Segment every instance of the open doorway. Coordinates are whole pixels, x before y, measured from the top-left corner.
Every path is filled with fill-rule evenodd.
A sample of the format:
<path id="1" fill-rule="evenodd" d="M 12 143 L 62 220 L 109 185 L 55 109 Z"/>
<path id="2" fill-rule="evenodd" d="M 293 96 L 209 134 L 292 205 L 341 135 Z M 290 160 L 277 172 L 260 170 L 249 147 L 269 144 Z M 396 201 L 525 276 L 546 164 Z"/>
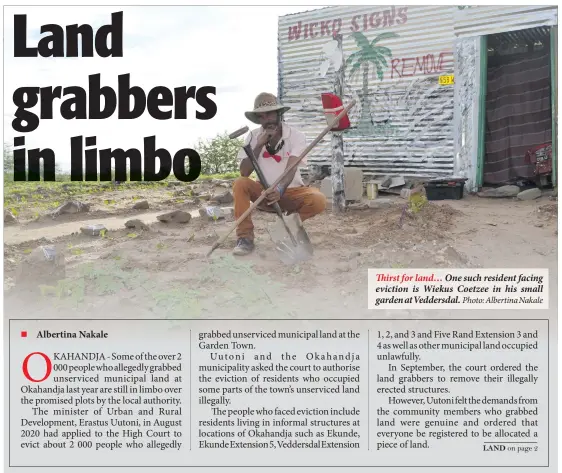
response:
<path id="1" fill-rule="evenodd" d="M 487 74 L 485 112 L 484 157 L 482 183 L 484 187 L 494 187 L 509 184 L 517 184 L 522 187 L 550 187 L 552 183 L 552 110 L 550 29 L 546 26 L 487 36 Z"/>

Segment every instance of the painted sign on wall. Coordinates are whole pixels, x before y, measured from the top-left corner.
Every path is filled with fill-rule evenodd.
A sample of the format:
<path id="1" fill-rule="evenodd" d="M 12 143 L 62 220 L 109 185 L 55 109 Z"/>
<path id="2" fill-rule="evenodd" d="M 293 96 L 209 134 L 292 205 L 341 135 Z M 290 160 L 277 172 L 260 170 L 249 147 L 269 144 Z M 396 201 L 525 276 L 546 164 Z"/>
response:
<path id="1" fill-rule="evenodd" d="M 288 26 L 288 41 L 305 40 L 310 38 L 325 37 L 333 37 L 338 34 L 345 34 L 345 32 L 356 32 L 360 31 L 364 32 L 373 29 L 387 28 L 396 25 L 401 25 L 407 23 L 407 15 L 408 7 L 396 7 L 392 6 L 387 9 L 349 16 L 345 18 L 336 17 L 319 21 L 314 21 L 306 22 L 300 21 Z"/>
<path id="2" fill-rule="evenodd" d="M 312 137 L 321 131 L 322 117 L 321 92 L 333 92 L 337 74 L 343 82 L 343 97 L 345 102 L 356 98 L 358 105 L 349 113 L 352 127 L 345 132 L 345 164 L 359 166 L 374 174 L 405 175 L 449 175 L 453 167 L 453 88 L 440 86 L 439 77 L 454 73 L 452 7 L 442 6 L 391 6 L 385 7 L 332 7 L 279 18 L 279 95 L 292 108 L 286 119 Z M 330 146 L 320 146 L 309 156 L 309 162 L 331 163 Z M 341 49 L 337 44 L 333 34 L 341 35 Z"/>

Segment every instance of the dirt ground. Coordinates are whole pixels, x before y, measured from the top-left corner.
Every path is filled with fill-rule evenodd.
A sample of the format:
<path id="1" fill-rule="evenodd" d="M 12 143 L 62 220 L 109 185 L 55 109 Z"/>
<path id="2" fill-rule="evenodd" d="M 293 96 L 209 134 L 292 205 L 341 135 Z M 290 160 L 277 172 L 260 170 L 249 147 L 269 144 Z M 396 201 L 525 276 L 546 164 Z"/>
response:
<path id="1" fill-rule="evenodd" d="M 167 318 L 204 317 L 287 318 L 341 317 L 350 312 L 355 317 L 377 317 L 385 314 L 367 310 L 367 268 L 507 267 L 550 268 L 552 288 L 557 285 L 557 199 L 546 194 L 535 200 L 525 201 L 509 198 L 490 199 L 467 195 L 462 200 L 429 202 L 419 212 L 400 221 L 405 200 L 397 196 L 378 195 L 389 204 L 376 209 L 350 210 L 338 217 L 329 211 L 304 223 L 315 250 L 314 259 L 296 266 L 286 266 L 278 259 L 265 228 L 277 220 L 275 215 L 258 212 L 253 214 L 257 248 L 254 254 L 241 258 L 232 256 L 236 232 L 207 260 L 206 254 L 217 239 L 231 229 L 235 219 L 203 220 L 197 210 L 215 196 L 229 191 L 231 180 L 212 180 L 190 185 L 179 183 L 157 186 L 103 184 L 101 191 L 81 194 L 67 187 L 65 196 L 46 188 L 35 193 L 35 201 L 62 203 L 69 198 L 88 204 L 88 212 L 52 217 L 48 214 L 56 205 L 39 208 L 30 195 L 18 208 L 18 221 L 4 226 L 5 315 L 25 311 L 26 317 L 72 317 Z M 55 245 L 64 273 L 63 277 L 52 276 L 32 284 L 15 284 L 20 273 L 25 281 L 25 262 L 39 245 Z M 164 223 L 157 220 L 157 216 L 173 210 L 182 210 L 193 214 L 189 223 Z M 108 231 L 96 237 L 79 232 L 82 225 L 103 223 Z M 148 228 L 125 228 L 125 222 L 139 218 Z M 131 207 L 142 200 L 148 201 L 149 209 L 136 210 Z"/>

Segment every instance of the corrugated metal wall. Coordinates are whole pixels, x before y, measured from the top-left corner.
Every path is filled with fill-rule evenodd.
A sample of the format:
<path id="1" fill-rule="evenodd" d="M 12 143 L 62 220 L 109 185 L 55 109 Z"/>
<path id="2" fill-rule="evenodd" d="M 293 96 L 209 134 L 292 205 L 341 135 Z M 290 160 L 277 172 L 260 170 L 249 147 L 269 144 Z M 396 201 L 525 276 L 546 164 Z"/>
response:
<path id="1" fill-rule="evenodd" d="M 381 47 L 370 54 L 378 58 L 377 64 L 369 62 L 366 101 L 362 100 L 365 87 L 363 65 L 357 72 L 356 76 L 350 79 L 353 62 L 345 69 L 344 104 L 355 98 L 358 102 L 350 114 L 352 129 L 344 133 L 345 166 L 361 167 L 366 175 L 417 177 L 448 176 L 454 173 L 454 142 L 453 119 L 454 86 L 439 86 L 438 76 L 454 72 L 453 39 L 453 17 L 452 6 L 363 6 L 357 7 L 337 6 L 279 17 L 279 96 L 285 104 L 293 107 L 286 115 L 287 123 L 299 126 L 311 141 L 320 133 L 327 123 L 322 111 L 321 92 L 334 92 L 335 69 L 338 65 L 338 55 L 329 49 L 334 43 L 332 33 L 342 34 L 344 61 L 360 49 L 352 34 L 360 31 L 370 43 L 381 34 L 396 33 L 396 37 L 382 37 L 374 47 Z M 309 164 L 331 164 L 331 153 L 329 135 L 308 154 Z"/>
<path id="2" fill-rule="evenodd" d="M 542 26 L 551 26 L 557 24 L 557 6 L 553 5 L 547 6 L 496 5 L 492 6 L 476 6 L 454 7 L 454 33 L 456 37 L 460 38 L 480 36 L 532 28 Z"/>

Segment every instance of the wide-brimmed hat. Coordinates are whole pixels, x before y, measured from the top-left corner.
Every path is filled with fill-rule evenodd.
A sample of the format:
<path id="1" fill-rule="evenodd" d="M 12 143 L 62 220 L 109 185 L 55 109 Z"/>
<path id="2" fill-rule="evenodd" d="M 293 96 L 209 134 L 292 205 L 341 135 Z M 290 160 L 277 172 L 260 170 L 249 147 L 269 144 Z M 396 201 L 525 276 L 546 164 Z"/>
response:
<path id="1" fill-rule="evenodd" d="M 272 94 L 268 93 L 260 93 L 256 98 L 254 102 L 254 110 L 245 112 L 245 116 L 251 121 L 256 124 L 260 124 L 257 114 L 260 113 L 264 113 L 274 111 L 279 111 L 280 114 L 282 114 L 291 109 L 289 108 L 291 107 L 285 106 L 278 101 L 276 96 Z"/>

